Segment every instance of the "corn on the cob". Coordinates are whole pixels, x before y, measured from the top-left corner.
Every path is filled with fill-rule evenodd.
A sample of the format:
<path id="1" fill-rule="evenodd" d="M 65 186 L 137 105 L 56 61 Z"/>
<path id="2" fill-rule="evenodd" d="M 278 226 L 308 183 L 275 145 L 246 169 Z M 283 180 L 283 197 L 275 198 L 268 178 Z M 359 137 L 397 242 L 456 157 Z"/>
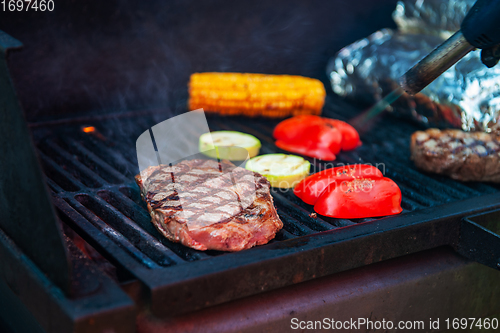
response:
<path id="1" fill-rule="evenodd" d="M 217 73 L 195 73 L 191 75 L 189 86 L 189 110 L 202 108 L 207 112 L 212 112 L 223 115 L 241 115 L 252 116 L 283 117 L 292 115 L 309 114 L 319 115 L 323 106 L 326 93 L 323 84 L 318 80 L 299 76 L 238 73 Z"/>

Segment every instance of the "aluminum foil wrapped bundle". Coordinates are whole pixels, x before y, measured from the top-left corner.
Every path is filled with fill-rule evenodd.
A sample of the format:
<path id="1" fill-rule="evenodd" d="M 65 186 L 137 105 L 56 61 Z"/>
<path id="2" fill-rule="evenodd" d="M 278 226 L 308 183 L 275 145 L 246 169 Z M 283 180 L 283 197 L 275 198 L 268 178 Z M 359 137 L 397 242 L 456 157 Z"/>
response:
<path id="1" fill-rule="evenodd" d="M 369 104 L 373 104 L 398 87 L 398 80 L 404 73 L 446 39 L 450 34 L 459 29 L 460 23 L 474 1 L 407 0 L 399 3 L 393 16 L 400 29 L 396 31 L 385 29 L 377 32 L 344 48 L 329 62 L 327 70 L 334 92 L 342 96 Z M 395 113 L 409 117 L 429 126 L 461 128 L 468 131 L 500 132 L 500 65 L 489 69 L 481 63 L 479 51 L 472 51 L 418 94 L 414 96 L 405 94 L 398 100 L 392 104 L 391 108 Z M 438 17 L 446 18 L 439 21 Z"/>
<path id="2" fill-rule="evenodd" d="M 429 34 L 440 36 L 445 39 L 449 38 L 452 34 L 460 29 L 461 23 L 470 9 L 477 0 L 463 0 L 459 1 L 453 0 L 405 0 L 399 1 L 392 16 L 398 27 L 400 32 L 404 33 Z"/>

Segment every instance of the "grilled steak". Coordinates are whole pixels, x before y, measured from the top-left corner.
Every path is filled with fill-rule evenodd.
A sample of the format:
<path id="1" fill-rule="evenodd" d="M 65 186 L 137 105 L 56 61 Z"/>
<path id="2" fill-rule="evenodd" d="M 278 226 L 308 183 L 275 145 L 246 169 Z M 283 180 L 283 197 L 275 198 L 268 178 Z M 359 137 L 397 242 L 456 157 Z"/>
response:
<path id="1" fill-rule="evenodd" d="M 486 133 L 474 132 L 464 132 L 460 130 L 446 130 L 430 129 L 426 131 L 418 131 L 413 134 L 411 140 L 411 157 L 417 167 L 425 171 L 447 175 L 454 179 L 465 181 L 477 181 L 500 182 L 500 143 L 499 138 Z"/>
<path id="2" fill-rule="evenodd" d="M 266 178 L 257 173 L 238 167 L 227 161 L 218 162 L 211 160 L 192 160 L 181 162 L 173 166 L 161 165 L 148 168 L 135 178 L 141 190 L 141 196 L 146 202 L 154 225 L 164 236 L 173 241 L 198 250 L 208 250 L 237 251 L 266 243 L 273 238 L 283 225 L 277 214 L 269 191 L 270 185 Z"/>

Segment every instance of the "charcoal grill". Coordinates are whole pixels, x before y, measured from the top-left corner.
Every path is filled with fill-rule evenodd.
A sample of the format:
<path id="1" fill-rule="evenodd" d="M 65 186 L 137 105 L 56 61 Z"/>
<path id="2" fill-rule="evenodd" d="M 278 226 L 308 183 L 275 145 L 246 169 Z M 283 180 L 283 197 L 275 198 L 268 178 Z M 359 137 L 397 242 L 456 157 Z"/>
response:
<path id="1" fill-rule="evenodd" d="M 215 251 L 197 251 L 166 240 L 154 228 L 132 177 L 138 172 L 133 142 L 108 136 L 106 121 L 83 121 L 72 126 L 41 124 L 32 127 L 38 151 L 56 209 L 61 220 L 80 235 L 114 264 L 143 283 L 150 294 L 152 311 L 159 316 L 178 314 L 208 306 L 384 260 L 449 244 L 470 258 L 459 239 L 461 219 L 466 216 L 500 207 L 499 185 L 473 184 L 462 184 L 443 177 L 423 174 L 417 171 L 409 160 L 409 134 L 419 128 L 388 117 L 383 125 L 395 129 L 394 136 L 401 139 L 387 143 L 386 138 L 368 134 L 362 138 L 364 145 L 354 152 L 340 154 L 337 163 L 370 163 L 378 166 L 399 185 L 403 193 L 403 213 L 397 216 L 375 219 L 346 220 L 311 216 L 312 208 L 295 197 L 291 191 L 273 189 L 272 193 L 279 214 L 284 223 L 284 228 L 270 244 L 238 253 L 226 253 Z M 237 130 L 256 135 L 262 142 L 262 153 L 284 152 L 274 147 L 271 131 L 277 120 L 209 117 L 209 125 L 212 130 L 229 129 Z M 345 119 L 345 113 L 354 111 L 329 97 L 323 114 L 338 119 Z M 157 122 L 157 117 L 144 115 L 139 118 L 134 116 L 120 120 L 126 126 L 126 122 L 140 123 L 136 137 Z M 81 130 L 83 126 L 94 126 L 106 141 L 93 134 L 86 134 Z M 485 256 L 476 259 L 493 267 L 497 266 L 497 258 Z M 315 170 L 321 170 L 325 164 L 312 160 Z"/>
<path id="2" fill-rule="evenodd" d="M 138 172 L 134 140 L 144 131 L 173 114 L 170 109 L 153 109 L 104 116 L 86 117 L 31 123 L 29 128 L 58 221 L 51 219 L 51 209 L 39 207 L 37 211 L 44 211 L 43 223 L 34 229 L 38 235 L 46 235 L 54 245 L 54 255 L 46 257 L 40 249 L 44 247 L 12 227 L 12 221 L 2 221 L 0 256 L 4 259 L 2 277 L 30 309 L 40 308 L 40 298 L 47 306 L 47 313 L 36 318 L 45 330 L 103 330 L 108 327 L 129 331 L 134 327 L 134 308 L 146 308 L 159 318 L 170 317 L 374 263 L 443 246 L 450 246 L 463 256 L 494 268 L 499 268 L 500 240 L 483 218 L 465 218 L 484 212 L 500 209 L 500 185 L 477 183 L 460 183 L 445 177 L 423 173 L 417 170 L 409 159 L 409 135 L 422 127 L 391 116 L 385 116 L 368 132 L 362 135 L 363 145 L 354 151 L 339 154 L 336 164 L 370 163 L 378 167 L 401 187 L 403 212 L 396 216 L 353 220 L 328 218 L 312 215 L 312 207 L 302 202 L 289 190 L 272 190 L 273 198 L 284 227 L 269 244 L 237 253 L 210 251 L 200 252 L 166 240 L 154 228 L 133 178 Z M 271 132 L 279 120 L 210 116 L 208 120 L 211 130 L 236 130 L 256 135 L 262 142 L 261 153 L 283 152 L 274 145 Z M 346 120 L 361 109 L 332 96 L 327 96 L 323 116 Z M 12 94 L 0 96 L 4 112 L 13 119 L 20 116 L 20 109 Z M 3 133 L 19 132 L 28 137 L 20 117 L 13 128 Z M 19 46 L 16 41 L 3 35 L 2 49 Z M 314 173 L 329 166 L 325 163 L 310 159 Z M 28 141 L 26 146 L 18 160 L 31 155 Z M 25 167 L 36 177 L 38 165 L 32 164 Z M 1 88 L 13 92 L 8 79 L 3 81 Z M 19 272 L 25 279 L 6 274 L 6 270 Z M 44 197 L 44 188 L 39 184 L 34 192 Z M 127 136 L 120 135 L 119 128 L 127 128 Z M 59 316 L 62 320 L 56 326 L 53 319 Z M 60 229 L 64 237 L 57 240 Z M 3 71 L 7 73 L 3 57 Z"/>

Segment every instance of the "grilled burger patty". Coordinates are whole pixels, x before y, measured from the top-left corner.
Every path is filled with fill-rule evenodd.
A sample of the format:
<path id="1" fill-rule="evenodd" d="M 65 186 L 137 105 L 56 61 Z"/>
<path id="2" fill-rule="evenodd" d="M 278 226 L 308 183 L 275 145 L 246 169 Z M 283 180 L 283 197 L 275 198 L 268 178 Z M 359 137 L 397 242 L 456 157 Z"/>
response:
<path id="1" fill-rule="evenodd" d="M 198 250 L 238 251 L 266 243 L 273 238 L 283 225 L 277 214 L 269 191 L 270 185 L 266 178 L 258 174 L 233 165 L 227 161 L 218 162 L 213 160 L 185 160 L 173 166 L 162 165 L 150 167 L 135 177 L 152 218 L 152 222 L 159 231 L 170 240 Z"/>
<path id="2" fill-rule="evenodd" d="M 430 172 L 447 175 L 454 179 L 462 181 L 477 181 L 500 182 L 500 143 L 499 138 L 486 133 L 478 132 L 464 132 L 460 130 L 448 130 L 431 129 L 424 131 L 418 131 L 413 134 L 411 140 L 411 157 L 417 167 L 423 170 Z"/>

